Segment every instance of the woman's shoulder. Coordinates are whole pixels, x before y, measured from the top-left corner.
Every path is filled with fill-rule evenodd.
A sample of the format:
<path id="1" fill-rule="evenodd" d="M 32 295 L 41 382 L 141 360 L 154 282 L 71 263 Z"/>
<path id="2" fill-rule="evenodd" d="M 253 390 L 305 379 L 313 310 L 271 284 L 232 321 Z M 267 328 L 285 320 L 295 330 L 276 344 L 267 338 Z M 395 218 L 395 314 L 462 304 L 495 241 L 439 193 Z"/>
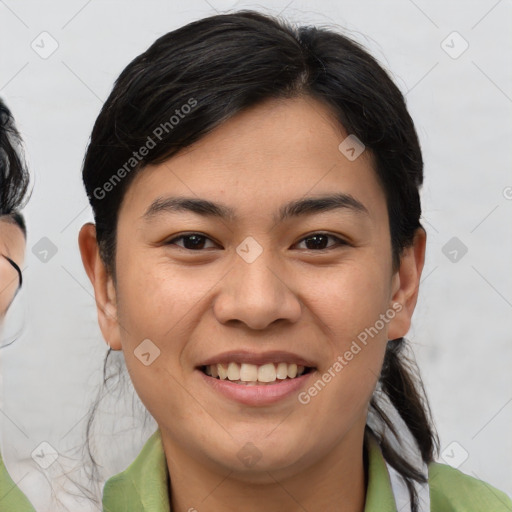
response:
<path id="1" fill-rule="evenodd" d="M 34 508 L 26 497 L 16 485 L 10 476 L 4 464 L 1 452 L 0 453 L 0 510 L 3 511 L 30 512 L 35 512 Z"/>
<path id="2" fill-rule="evenodd" d="M 103 511 L 108 512 L 120 511 L 127 512 L 131 511 L 150 510 L 154 512 L 166 512 L 170 510 L 168 490 L 168 472 L 160 432 L 159 429 L 151 435 L 134 461 L 122 472 L 108 479 L 104 486 L 102 499 Z"/>
<path id="3" fill-rule="evenodd" d="M 483 481 L 466 474 L 459 470 L 445 464 L 434 462 L 429 465 L 429 480 L 431 507 L 431 511 L 448 512 L 512 512 L 512 500 L 503 492 Z"/>

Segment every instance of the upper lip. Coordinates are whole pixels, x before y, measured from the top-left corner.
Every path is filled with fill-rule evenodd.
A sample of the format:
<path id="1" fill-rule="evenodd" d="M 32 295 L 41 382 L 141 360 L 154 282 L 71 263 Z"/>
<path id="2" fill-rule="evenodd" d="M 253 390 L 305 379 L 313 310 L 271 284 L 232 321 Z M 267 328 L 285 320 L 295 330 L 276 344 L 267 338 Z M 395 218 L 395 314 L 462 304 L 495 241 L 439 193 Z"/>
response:
<path id="1" fill-rule="evenodd" d="M 222 353 L 211 357 L 199 364 L 199 367 L 217 364 L 227 364 L 233 362 L 240 364 L 247 363 L 257 365 L 262 365 L 268 363 L 277 363 L 284 362 L 290 364 L 294 363 L 298 366 L 311 367 L 315 367 L 315 363 L 296 354 L 285 351 L 270 351 L 257 353 L 253 351 L 237 350 Z"/>

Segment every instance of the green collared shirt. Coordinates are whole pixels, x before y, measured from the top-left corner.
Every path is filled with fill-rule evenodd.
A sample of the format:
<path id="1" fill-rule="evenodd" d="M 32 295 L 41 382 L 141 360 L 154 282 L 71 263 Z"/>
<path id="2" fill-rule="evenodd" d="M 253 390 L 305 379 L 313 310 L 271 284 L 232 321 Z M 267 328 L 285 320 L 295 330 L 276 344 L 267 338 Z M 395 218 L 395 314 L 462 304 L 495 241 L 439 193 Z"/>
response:
<path id="1" fill-rule="evenodd" d="M 106 482 L 103 493 L 103 512 L 170 512 L 168 481 L 168 470 L 159 429 L 149 439 L 136 459 L 125 471 L 111 478 Z M 504 493 L 485 483 L 444 464 L 432 463 L 429 467 L 429 482 L 431 506 L 431 512 L 512 512 L 512 501 Z M 365 507 L 364 512 L 398 512 L 385 460 L 378 444 L 374 439 L 370 438 L 368 445 L 368 482 Z"/>
<path id="2" fill-rule="evenodd" d="M 34 508 L 24 494 L 18 488 L 8 473 L 3 461 L 1 453 L 0 454 L 0 512 L 35 512 Z"/>

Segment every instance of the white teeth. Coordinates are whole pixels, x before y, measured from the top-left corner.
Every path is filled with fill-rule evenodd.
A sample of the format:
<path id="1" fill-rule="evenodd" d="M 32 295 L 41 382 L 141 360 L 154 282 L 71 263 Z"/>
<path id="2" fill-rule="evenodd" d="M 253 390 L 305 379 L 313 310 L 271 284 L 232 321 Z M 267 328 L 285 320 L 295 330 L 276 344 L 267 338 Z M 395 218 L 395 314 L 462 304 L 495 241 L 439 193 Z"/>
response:
<path id="1" fill-rule="evenodd" d="M 288 378 L 295 378 L 297 374 L 297 365 L 295 364 L 289 364 L 287 368 L 287 374 Z"/>
<path id="2" fill-rule="evenodd" d="M 217 364 L 217 369 L 219 376 L 220 380 L 224 380 L 228 377 L 227 368 L 223 366 L 225 365 L 220 364 Z"/>
<path id="3" fill-rule="evenodd" d="M 276 380 L 276 369 L 273 363 L 269 363 L 263 365 L 258 368 L 258 381 L 263 382 L 272 382 Z"/>
<path id="4" fill-rule="evenodd" d="M 242 363 L 240 370 L 240 380 L 247 382 L 258 381 L 258 366 L 251 364 Z"/>
<path id="5" fill-rule="evenodd" d="M 277 379 L 283 380 L 287 378 L 288 376 L 288 366 L 287 364 L 283 362 L 278 364 L 276 372 Z"/>
<path id="6" fill-rule="evenodd" d="M 231 362 L 233 363 L 229 363 L 227 372 L 227 376 L 230 381 L 240 380 L 240 366 L 236 363 Z"/>
<path id="7" fill-rule="evenodd" d="M 223 380 L 237 381 L 249 385 L 255 385 L 258 383 L 272 383 L 278 380 L 292 379 L 301 376 L 305 371 L 305 367 L 292 363 L 289 364 L 284 362 L 276 363 L 269 363 L 261 365 L 256 365 L 248 363 L 239 364 L 234 362 L 227 364 L 223 364 L 209 365 L 205 367 L 205 373 L 209 376 Z"/>

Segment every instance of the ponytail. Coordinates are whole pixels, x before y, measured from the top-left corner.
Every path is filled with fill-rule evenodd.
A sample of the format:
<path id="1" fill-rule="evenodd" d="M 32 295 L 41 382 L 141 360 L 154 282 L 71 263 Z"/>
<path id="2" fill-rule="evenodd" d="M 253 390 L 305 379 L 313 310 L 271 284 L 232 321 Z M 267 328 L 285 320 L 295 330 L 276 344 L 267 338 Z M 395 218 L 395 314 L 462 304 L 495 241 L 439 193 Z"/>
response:
<path id="1" fill-rule="evenodd" d="M 404 349 L 409 348 L 407 342 L 403 337 L 388 341 L 377 389 L 370 402 L 370 412 L 377 418 L 377 426 L 366 425 L 367 434 L 371 433 L 377 437 L 385 460 L 397 471 L 401 474 L 404 479 L 410 494 L 413 512 L 417 511 L 417 494 L 413 484 L 413 480 L 419 483 L 427 483 L 427 477 L 404 456 L 397 449 L 396 445 L 386 434 L 387 429 L 398 442 L 398 447 L 403 446 L 403 440 L 398 431 L 396 424 L 385 409 L 391 405 L 412 435 L 423 462 L 427 465 L 433 461 L 439 449 L 439 442 L 437 433 L 433 424 L 431 413 L 419 371 L 413 357 L 406 354 Z"/>

